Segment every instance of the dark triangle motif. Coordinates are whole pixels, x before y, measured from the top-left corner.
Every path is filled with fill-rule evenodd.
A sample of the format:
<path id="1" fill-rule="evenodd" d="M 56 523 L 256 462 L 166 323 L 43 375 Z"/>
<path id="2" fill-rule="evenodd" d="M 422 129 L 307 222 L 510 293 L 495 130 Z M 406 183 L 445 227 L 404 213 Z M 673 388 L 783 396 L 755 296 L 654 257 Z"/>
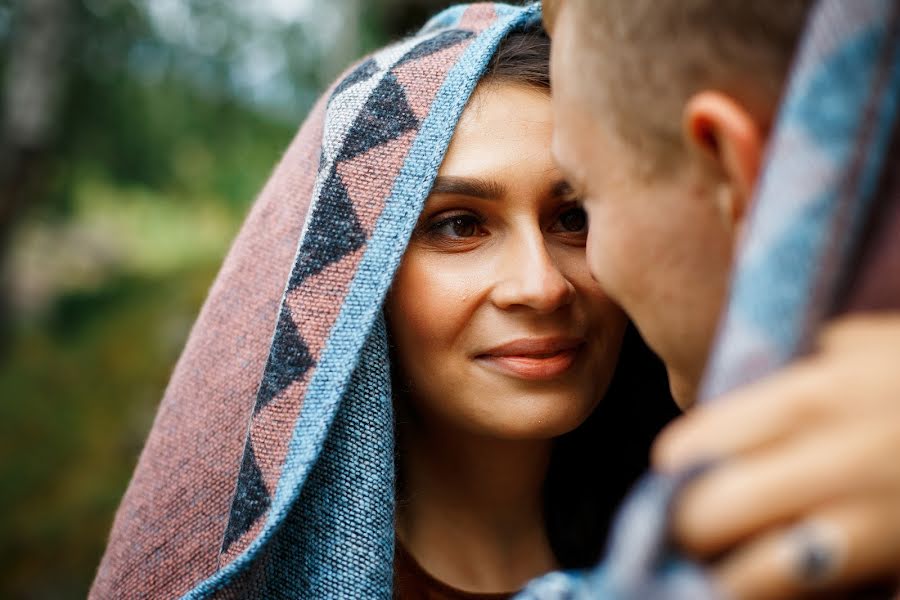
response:
<path id="1" fill-rule="evenodd" d="M 335 97 L 350 87 L 356 84 L 366 80 L 379 71 L 379 65 L 374 59 L 370 58 L 361 64 L 355 69 L 337 85 L 332 93 L 331 98 Z"/>
<path id="2" fill-rule="evenodd" d="M 308 369 L 314 365 L 314 360 L 305 342 L 300 335 L 287 306 L 283 305 L 260 387 L 254 409 L 254 415 L 291 384 L 304 376 Z"/>
<path id="3" fill-rule="evenodd" d="M 318 201 L 310 217 L 306 235 L 299 251 L 289 284 L 289 290 L 294 290 L 307 278 L 318 273 L 329 265 L 338 261 L 363 246 L 366 241 L 366 234 L 358 220 L 347 192 L 336 170 L 333 166 L 331 174 L 324 184 Z"/>
<path id="4" fill-rule="evenodd" d="M 418 122 L 410 107 L 404 90 L 393 74 L 389 72 L 382 79 L 373 91 L 351 127 L 344 142 L 338 160 L 348 160 L 363 153 L 372 148 L 397 138 L 406 132 L 418 126 Z"/>
<path id="5" fill-rule="evenodd" d="M 459 29 L 453 29 L 441 33 L 416 45 L 403 56 L 394 66 L 398 66 L 410 61 L 418 59 L 440 51 L 473 37 L 473 32 Z"/>
<path id="6" fill-rule="evenodd" d="M 245 448 L 242 462 L 238 478 L 237 487 L 223 541 L 222 551 L 227 551 L 231 545 L 250 529 L 258 519 L 266 513 L 270 506 L 271 501 L 253 451 L 253 447 L 248 438 Z"/>

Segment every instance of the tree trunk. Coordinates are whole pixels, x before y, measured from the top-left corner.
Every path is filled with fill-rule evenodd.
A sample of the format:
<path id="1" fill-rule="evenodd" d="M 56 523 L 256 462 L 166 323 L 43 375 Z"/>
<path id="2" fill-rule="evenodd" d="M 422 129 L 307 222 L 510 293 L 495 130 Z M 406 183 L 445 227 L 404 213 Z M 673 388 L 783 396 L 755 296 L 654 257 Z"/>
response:
<path id="1" fill-rule="evenodd" d="M 68 14 L 66 0 L 21 0 L 17 5 L 13 20 L 13 30 L 8 53 L 3 93 L 0 147 L 0 353 L 8 344 L 12 316 L 10 310 L 8 277 L 3 268 L 14 221 L 31 196 L 35 187 L 40 181 L 40 166 L 51 142 L 57 123 L 64 76 L 63 61 L 66 43 L 66 29 Z"/>

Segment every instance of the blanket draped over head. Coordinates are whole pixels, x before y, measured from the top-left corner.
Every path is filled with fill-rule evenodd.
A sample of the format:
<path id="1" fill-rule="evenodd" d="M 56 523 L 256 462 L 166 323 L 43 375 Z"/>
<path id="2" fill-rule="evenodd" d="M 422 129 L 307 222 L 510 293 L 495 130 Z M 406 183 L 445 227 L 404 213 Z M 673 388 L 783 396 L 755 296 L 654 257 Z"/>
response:
<path id="1" fill-rule="evenodd" d="M 900 308 L 900 3 L 895 0 L 820 0 L 813 10 L 797 55 L 773 135 L 745 237 L 739 252 L 729 300 L 705 379 L 700 401 L 709 402 L 725 392 L 765 376 L 814 349 L 815 337 L 826 320 L 839 314 Z M 592 598 L 624 600 L 706 600 L 719 597 L 698 568 L 673 556 L 666 543 L 666 508 L 688 476 L 677 478 L 648 477 L 622 509 L 605 565 L 592 573 L 579 576 L 552 575 L 533 583 L 523 596 L 533 598 Z"/>
<path id="2" fill-rule="evenodd" d="M 108 545 L 91 592 L 91 598 L 387 598 L 391 595 L 394 534 L 394 455 L 391 392 L 382 304 L 462 111 L 500 40 L 513 30 L 540 25 L 540 8 L 484 3 L 448 9 L 430 21 L 418 35 L 377 52 L 351 69 L 313 109 L 255 204 L 218 275 L 175 370 L 134 475 L 116 517 Z"/>

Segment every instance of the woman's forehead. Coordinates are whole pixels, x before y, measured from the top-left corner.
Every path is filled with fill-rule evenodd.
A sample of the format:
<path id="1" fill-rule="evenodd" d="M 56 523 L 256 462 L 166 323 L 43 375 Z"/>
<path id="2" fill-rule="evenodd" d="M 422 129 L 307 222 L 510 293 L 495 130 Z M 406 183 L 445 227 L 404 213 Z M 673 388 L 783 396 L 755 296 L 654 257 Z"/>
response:
<path id="1" fill-rule="evenodd" d="M 552 115 L 551 96 L 546 90 L 512 82 L 487 80 L 478 85 L 473 92 L 457 126 L 457 131 L 473 127 L 479 128 L 489 124 L 503 129 L 507 123 L 511 125 L 542 128 L 552 126 Z"/>
<path id="2" fill-rule="evenodd" d="M 480 87 L 472 97 L 459 122 L 439 172 L 443 175 L 464 175 L 486 174 L 493 169 L 504 169 L 518 163 L 529 163 L 532 168 L 545 170 L 553 164 L 550 149 L 552 130 L 552 114 L 549 96 L 543 92 L 517 85 L 492 83 Z"/>

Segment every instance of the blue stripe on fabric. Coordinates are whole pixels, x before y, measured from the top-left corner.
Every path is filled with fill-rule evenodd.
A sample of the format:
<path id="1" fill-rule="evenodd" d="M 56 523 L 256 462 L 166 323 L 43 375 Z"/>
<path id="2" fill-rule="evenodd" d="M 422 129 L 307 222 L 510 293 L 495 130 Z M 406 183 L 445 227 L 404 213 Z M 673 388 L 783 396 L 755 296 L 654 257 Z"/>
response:
<path id="1" fill-rule="evenodd" d="M 848 151 L 853 147 L 859 128 L 863 121 L 862 109 L 870 99 L 879 56 L 885 40 L 885 23 L 874 23 L 838 46 L 810 73 L 803 88 L 789 94 L 781 121 L 801 124 L 808 136 L 827 152 L 836 163 L 846 160 Z"/>
<path id="2" fill-rule="evenodd" d="M 812 268 L 826 245 L 836 242 L 830 238 L 832 222 L 843 193 L 849 193 L 860 200 L 850 217 L 852 221 L 847 231 L 847 243 L 857 238 L 875 192 L 897 111 L 900 92 L 900 69 L 893 68 L 890 72 L 873 125 L 874 137 L 866 149 L 859 190 L 830 189 L 808 205 L 756 263 L 744 266 L 734 283 L 733 305 L 747 321 L 766 331 L 784 352 L 783 360 L 792 355 L 802 335 L 816 271 Z M 779 126 L 784 127 L 786 123 L 801 124 L 806 135 L 826 149 L 834 164 L 845 164 L 851 160 L 865 122 L 865 110 L 870 101 L 885 45 L 890 43 L 887 23 L 879 21 L 842 45 L 817 67 L 804 89 L 790 100 Z M 895 45 L 892 65 L 900 64 L 900 43 Z M 850 250 L 844 246 L 842 257 Z"/>
<path id="3" fill-rule="evenodd" d="M 462 111 L 500 40 L 511 30 L 540 20 L 540 5 L 534 4 L 524 8 L 496 6 L 499 20 L 475 39 L 452 68 L 437 94 L 402 167 L 363 256 L 335 324 L 321 353 L 319 363 L 305 394 L 303 407 L 292 437 L 285 463 L 293 465 L 291 469 L 284 468 L 263 530 L 239 556 L 184 595 L 182 600 L 197 600 L 208 597 L 225 587 L 247 567 L 270 538 L 286 515 L 319 455 L 343 394 L 359 359 L 359 353 L 382 306 L 382 301 L 391 282 Z M 411 195 L 417 204 L 405 207 L 400 204 Z M 312 431 L 303 428 L 306 423 L 315 424 Z M 427 163 L 420 157 L 430 155 Z"/>
<path id="4" fill-rule="evenodd" d="M 456 5 L 448 8 L 442 11 L 427 21 L 423 27 L 419 30 L 418 35 L 424 35 L 445 28 L 451 28 L 459 22 L 463 14 L 468 7 L 464 5 Z"/>
<path id="5" fill-rule="evenodd" d="M 832 190 L 806 205 L 796 216 L 791 227 L 785 229 L 782 235 L 773 241 L 755 263 L 743 265 L 733 284 L 731 310 L 740 314 L 749 323 L 762 330 L 774 340 L 774 346 L 785 353 L 784 358 L 792 353 L 804 322 L 803 317 L 812 292 L 811 263 L 815 262 L 820 248 L 827 241 L 825 231 L 832 215 L 835 197 Z"/>

